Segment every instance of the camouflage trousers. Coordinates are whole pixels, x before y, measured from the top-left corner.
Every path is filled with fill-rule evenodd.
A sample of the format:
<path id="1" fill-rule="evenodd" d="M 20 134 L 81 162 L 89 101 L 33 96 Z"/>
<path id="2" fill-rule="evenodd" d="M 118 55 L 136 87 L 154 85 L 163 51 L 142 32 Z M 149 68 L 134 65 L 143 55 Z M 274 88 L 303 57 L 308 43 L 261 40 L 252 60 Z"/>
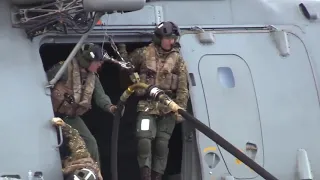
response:
<path id="1" fill-rule="evenodd" d="M 174 113 L 170 113 L 164 116 L 150 115 L 142 112 L 138 115 L 137 124 L 137 130 L 136 135 L 138 139 L 138 161 L 140 168 L 145 167 L 145 166 L 150 168 L 154 171 L 163 174 L 166 168 L 168 155 L 169 151 L 168 145 L 173 131 L 175 127 L 175 121 L 176 119 Z"/>
<path id="2" fill-rule="evenodd" d="M 78 131 L 80 135 L 86 144 L 86 146 L 92 158 L 97 162 L 98 162 L 100 168 L 100 162 L 98 146 L 95 138 L 91 133 L 90 131 L 82 119 L 78 116 L 76 117 L 68 117 L 63 119 L 65 122 Z"/>

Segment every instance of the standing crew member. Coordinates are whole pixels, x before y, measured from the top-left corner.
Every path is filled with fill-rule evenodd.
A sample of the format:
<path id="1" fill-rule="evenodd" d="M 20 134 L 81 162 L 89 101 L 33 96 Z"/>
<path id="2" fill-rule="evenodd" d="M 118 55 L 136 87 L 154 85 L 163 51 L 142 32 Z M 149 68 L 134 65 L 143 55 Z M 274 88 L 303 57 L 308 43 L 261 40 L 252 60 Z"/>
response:
<path id="1" fill-rule="evenodd" d="M 180 35 L 180 30 L 173 22 L 162 22 L 155 28 L 153 41 L 149 46 L 137 49 L 129 55 L 127 55 L 125 44 L 119 44 L 119 50 L 123 57 L 128 59 L 132 62 L 140 76 L 141 82 L 156 86 L 163 90 L 180 106 L 185 109 L 189 98 L 188 87 L 187 71 L 185 63 L 183 59 L 180 55 L 179 45 L 176 41 Z M 166 168 L 168 153 L 168 143 L 174 129 L 176 121 L 181 121 L 182 117 L 179 115 L 174 113 L 168 108 L 156 102 L 150 100 L 146 98 L 146 99 L 139 101 L 137 110 L 139 113 L 137 121 L 137 130 L 136 134 L 138 138 L 138 162 L 141 169 L 141 176 L 142 180 L 161 180 L 163 174 Z M 144 95 L 145 91 L 141 90 L 137 91 L 137 95 Z M 152 142 L 154 144 L 154 148 L 152 151 Z"/>
<path id="2" fill-rule="evenodd" d="M 86 145 L 93 159 L 100 164 L 98 146 L 96 140 L 89 130 L 80 116 L 87 112 L 91 107 L 91 103 L 92 97 L 98 106 L 107 112 L 114 113 L 117 108 L 112 103 L 108 95 L 106 95 L 98 77 L 96 73 L 103 63 L 103 50 L 100 46 L 89 43 L 90 44 L 84 44 L 80 50 L 77 53 L 75 57 L 70 63 L 59 81 L 57 82 L 52 90 L 51 97 L 55 116 L 63 118 L 67 124 L 78 130 Z M 47 72 L 48 79 L 52 79 L 61 67 L 63 63 L 59 63 Z"/>

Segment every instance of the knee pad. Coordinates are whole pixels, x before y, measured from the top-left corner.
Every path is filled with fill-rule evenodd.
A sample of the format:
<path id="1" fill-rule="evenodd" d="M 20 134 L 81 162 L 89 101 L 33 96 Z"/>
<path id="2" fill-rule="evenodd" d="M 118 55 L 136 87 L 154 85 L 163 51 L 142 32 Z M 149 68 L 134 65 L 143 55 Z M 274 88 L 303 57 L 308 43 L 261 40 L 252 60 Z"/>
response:
<path id="1" fill-rule="evenodd" d="M 138 154 L 141 156 L 148 156 L 151 152 L 151 139 L 146 138 L 142 138 L 138 140 Z"/>
<path id="2" fill-rule="evenodd" d="M 156 138 L 155 143 L 155 152 L 154 150 L 155 155 L 162 158 L 162 157 L 166 157 L 168 153 L 169 149 L 168 148 L 169 140 L 162 138 Z"/>

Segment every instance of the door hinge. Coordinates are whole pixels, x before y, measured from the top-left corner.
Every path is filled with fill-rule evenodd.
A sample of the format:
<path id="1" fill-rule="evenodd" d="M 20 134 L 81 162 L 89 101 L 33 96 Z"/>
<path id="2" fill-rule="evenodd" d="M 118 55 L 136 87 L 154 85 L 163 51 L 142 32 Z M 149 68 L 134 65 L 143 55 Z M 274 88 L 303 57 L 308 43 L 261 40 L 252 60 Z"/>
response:
<path id="1" fill-rule="evenodd" d="M 280 30 L 276 28 L 273 26 L 269 26 L 270 32 L 273 40 L 280 55 L 284 57 L 290 55 L 290 47 L 288 38 L 288 34 L 284 30 Z"/>

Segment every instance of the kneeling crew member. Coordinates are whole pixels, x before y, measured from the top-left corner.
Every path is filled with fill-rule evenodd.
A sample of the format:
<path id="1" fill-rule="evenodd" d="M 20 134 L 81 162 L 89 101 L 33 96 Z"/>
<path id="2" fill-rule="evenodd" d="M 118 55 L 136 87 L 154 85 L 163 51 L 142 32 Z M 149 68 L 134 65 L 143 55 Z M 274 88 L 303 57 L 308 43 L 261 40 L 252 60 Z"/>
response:
<path id="1" fill-rule="evenodd" d="M 60 118 L 53 118 L 52 120 L 54 125 L 58 127 L 60 126 L 62 130 L 63 140 L 63 144 L 59 149 L 62 162 L 62 170 L 65 180 L 77 180 L 75 179 L 84 180 L 103 180 L 98 164 L 92 159 L 90 154 L 87 149 L 85 143 L 81 137 L 78 131 L 67 124 Z"/>

